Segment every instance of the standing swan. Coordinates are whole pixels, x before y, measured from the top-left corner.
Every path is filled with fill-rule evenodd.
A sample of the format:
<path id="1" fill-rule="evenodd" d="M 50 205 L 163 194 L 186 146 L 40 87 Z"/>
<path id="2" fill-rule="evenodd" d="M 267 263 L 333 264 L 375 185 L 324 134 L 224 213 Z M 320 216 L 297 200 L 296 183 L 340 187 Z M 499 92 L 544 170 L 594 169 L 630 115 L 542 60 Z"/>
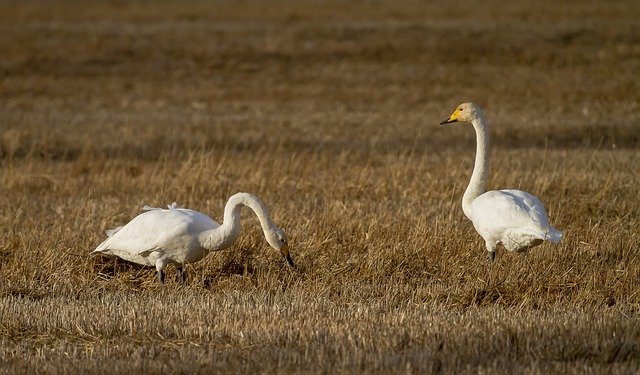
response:
<path id="1" fill-rule="evenodd" d="M 223 224 L 221 225 L 203 213 L 183 208 L 178 208 L 176 204 L 169 205 L 168 209 L 144 207 L 145 212 L 139 215 L 122 227 L 107 231 L 108 238 L 97 247 L 92 253 L 112 254 L 129 261 L 147 266 L 155 266 L 160 283 L 164 283 L 164 269 L 169 264 L 174 264 L 184 284 L 187 272 L 183 272 L 185 264 L 199 261 L 210 251 L 221 250 L 231 246 L 237 239 L 240 233 L 240 206 L 246 206 L 252 209 L 257 215 L 268 243 L 275 249 L 280 251 L 291 267 L 295 266 L 289 254 L 287 240 L 283 230 L 273 223 L 268 210 L 262 201 L 256 196 L 246 193 L 238 193 L 230 197 L 225 207 Z"/>
<path id="2" fill-rule="evenodd" d="M 462 205 L 465 216 L 472 221 L 475 229 L 485 241 L 490 261 L 494 262 L 496 246 L 501 243 L 507 250 L 519 252 L 526 251 L 530 248 L 539 245 L 546 239 L 558 244 L 564 235 L 549 224 L 547 214 L 542 203 L 534 196 L 526 192 L 515 190 L 494 190 L 485 192 L 485 183 L 488 175 L 489 159 L 489 131 L 484 114 L 480 107 L 473 103 L 464 103 L 459 105 L 450 117 L 440 124 L 446 124 L 456 122 L 470 122 L 475 129 L 477 141 L 477 147 L 473 172 L 468 186 L 463 196 Z"/>

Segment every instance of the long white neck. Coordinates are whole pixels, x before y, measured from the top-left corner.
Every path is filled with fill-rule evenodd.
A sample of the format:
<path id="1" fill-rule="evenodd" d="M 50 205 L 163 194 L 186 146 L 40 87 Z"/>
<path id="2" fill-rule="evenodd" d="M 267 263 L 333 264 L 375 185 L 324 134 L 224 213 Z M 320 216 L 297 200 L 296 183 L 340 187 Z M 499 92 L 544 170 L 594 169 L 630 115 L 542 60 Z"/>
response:
<path id="1" fill-rule="evenodd" d="M 476 141 L 477 145 L 473 172 L 468 186 L 463 196 L 462 207 L 465 214 L 468 218 L 471 218 L 471 204 L 475 198 L 485 192 L 485 184 L 487 179 L 489 167 L 489 159 L 490 147 L 489 130 L 484 115 L 478 112 L 471 122 L 476 132 Z"/>
<path id="2" fill-rule="evenodd" d="M 237 239 L 241 232 L 240 213 L 240 207 L 246 206 L 253 210 L 258 218 L 266 238 L 268 238 L 268 232 L 271 231 L 274 225 L 267 208 L 259 198 L 249 193 L 237 193 L 229 198 L 225 207 L 223 222 L 220 227 L 204 232 L 200 236 L 201 242 L 207 250 L 219 250 L 231 246 Z"/>

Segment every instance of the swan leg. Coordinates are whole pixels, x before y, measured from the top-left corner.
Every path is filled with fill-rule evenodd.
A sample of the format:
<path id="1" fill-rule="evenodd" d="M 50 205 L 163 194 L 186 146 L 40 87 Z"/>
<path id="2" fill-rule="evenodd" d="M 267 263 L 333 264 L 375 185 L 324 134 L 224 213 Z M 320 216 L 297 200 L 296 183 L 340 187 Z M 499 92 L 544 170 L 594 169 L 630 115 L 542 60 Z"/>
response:
<path id="1" fill-rule="evenodd" d="M 165 279 L 164 269 L 166 266 L 166 262 L 163 258 L 159 258 L 155 261 L 155 265 L 157 272 L 157 277 L 161 284 L 164 284 L 164 277 Z"/>
<path id="2" fill-rule="evenodd" d="M 496 245 L 487 241 L 486 243 L 486 247 L 488 252 L 488 257 L 490 264 L 493 264 L 495 260 L 496 252 L 495 254 L 496 249 Z"/>
<path id="3" fill-rule="evenodd" d="M 182 268 L 184 267 L 177 267 L 178 274 L 182 285 L 186 285 L 187 277 L 186 272 L 187 271 Z"/>

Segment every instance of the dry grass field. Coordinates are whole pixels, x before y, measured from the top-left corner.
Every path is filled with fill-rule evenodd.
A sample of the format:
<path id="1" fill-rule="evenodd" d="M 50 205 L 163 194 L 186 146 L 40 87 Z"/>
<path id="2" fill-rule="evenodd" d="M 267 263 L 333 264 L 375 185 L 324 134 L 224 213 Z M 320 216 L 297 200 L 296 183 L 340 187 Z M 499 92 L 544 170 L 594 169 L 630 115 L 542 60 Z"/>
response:
<path id="1" fill-rule="evenodd" d="M 419 1 L 141 1 L 6 1 L 0 2 L 0 368 L 2 373 L 441 373 L 637 373 L 640 368 L 640 6 L 636 0 L 610 2 L 498 1 L 423 2 Z M 174 201 L 221 219 L 226 198 L 238 191 L 252 192 L 264 200 L 289 237 L 297 269 L 289 269 L 280 255 L 267 246 L 254 215 L 243 211 L 243 234 L 233 247 L 189 266 L 189 284 L 181 287 L 171 267 L 164 287 L 157 284 L 153 269 L 102 256 L 88 257 L 108 229 L 128 222 L 144 204 L 163 206 Z M 499 251 L 495 265 L 489 267 L 483 242 L 461 211 L 461 198 L 471 172 L 475 143 L 470 125 L 438 126 L 460 102 L 472 100 L 484 107 L 492 128 L 491 188 L 519 188 L 536 194 L 545 204 L 552 223 L 566 234 L 560 245 L 545 244 L 523 255 Z"/>

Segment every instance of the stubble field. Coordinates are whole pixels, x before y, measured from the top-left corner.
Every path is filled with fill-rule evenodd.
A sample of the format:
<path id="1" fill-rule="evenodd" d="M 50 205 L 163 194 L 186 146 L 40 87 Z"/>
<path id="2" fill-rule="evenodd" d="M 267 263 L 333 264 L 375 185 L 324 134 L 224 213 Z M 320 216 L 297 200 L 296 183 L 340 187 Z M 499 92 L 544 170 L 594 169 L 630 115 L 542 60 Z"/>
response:
<path id="1" fill-rule="evenodd" d="M 640 178 L 640 7 L 635 1 L 603 2 L 460 2 L 456 3 L 304 1 L 298 2 L 3 2 L 0 8 L 0 367 L 3 373 L 64 372 L 200 373 L 221 372 L 272 373 L 549 373 L 635 373 L 640 371 Z M 165 286 L 158 285 L 153 270 L 107 257 L 88 257 L 108 229 L 128 222 L 144 205 L 163 206 L 174 201 L 220 220 L 227 197 L 241 190 L 261 196 L 289 237 L 297 269 L 290 269 L 265 241 L 253 214 L 243 212 L 243 233 L 235 246 L 188 267 L 189 285 L 181 286 L 170 268 Z M 523 255 L 498 251 L 497 262 L 489 267 L 484 244 L 460 209 L 461 198 L 472 169 L 475 144 L 473 129 L 464 123 L 444 128 L 438 125 L 462 101 L 474 101 L 484 107 L 492 129 L 491 188 L 517 188 L 536 194 L 545 204 L 553 225 L 566 234 L 560 245 L 545 244 Z"/>

